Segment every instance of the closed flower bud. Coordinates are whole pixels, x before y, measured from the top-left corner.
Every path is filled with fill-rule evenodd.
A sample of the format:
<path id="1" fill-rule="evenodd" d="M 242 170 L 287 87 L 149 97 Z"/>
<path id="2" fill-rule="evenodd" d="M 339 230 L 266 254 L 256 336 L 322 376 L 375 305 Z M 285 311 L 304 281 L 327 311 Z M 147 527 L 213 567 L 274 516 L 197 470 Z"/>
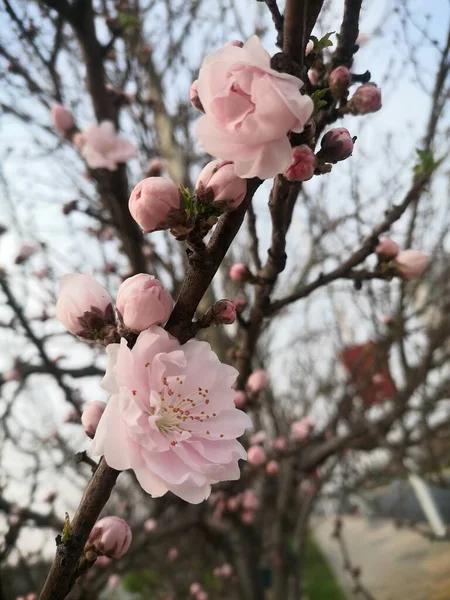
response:
<path id="1" fill-rule="evenodd" d="M 272 447 L 276 450 L 282 452 L 286 450 L 287 446 L 287 442 L 285 438 L 283 437 L 279 437 L 272 441 Z"/>
<path id="2" fill-rule="evenodd" d="M 61 280 L 59 295 L 56 307 L 56 317 L 68 331 L 82 338 L 89 340 L 95 340 L 102 339 L 108 332 L 108 326 L 113 325 L 115 321 L 111 298 L 106 289 L 102 286 L 91 276 L 82 274 L 65 275 Z"/>
<path id="3" fill-rule="evenodd" d="M 195 582 L 191 584 L 189 589 L 192 596 L 196 596 L 202 591 L 202 587 L 200 583 Z"/>
<path id="4" fill-rule="evenodd" d="M 290 181 L 305 181 L 310 179 L 313 177 L 315 169 L 317 165 L 317 158 L 312 150 L 306 145 L 300 145 L 292 149 L 292 162 L 290 166 L 283 175 Z"/>
<path id="5" fill-rule="evenodd" d="M 267 437 L 267 435 L 265 431 L 259 431 L 251 436 L 249 440 L 250 445 L 255 445 L 264 443 Z"/>
<path id="6" fill-rule="evenodd" d="M 144 530 L 149 533 L 154 531 L 157 527 L 158 524 L 156 520 L 151 518 L 149 519 L 147 519 L 144 523 Z"/>
<path id="7" fill-rule="evenodd" d="M 363 115 L 375 112 L 381 108 L 382 104 L 381 90 L 373 83 L 368 83 L 359 87 L 349 102 L 348 107 L 351 112 L 356 115 Z"/>
<path id="8" fill-rule="evenodd" d="M 249 377 L 247 381 L 247 387 L 249 391 L 253 393 L 257 393 L 265 390 L 268 386 L 268 381 L 266 372 L 262 369 L 258 369 L 252 373 Z"/>
<path id="9" fill-rule="evenodd" d="M 247 306 L 247 300 L 246 300 L 243 298 L 236 298 L 233 300 L 236 310 L 236 312 L 239 314 L 243 312 Z"/>
<path id="10" fill-rule="evenodd" d="M 234 403 L 236 407 L 240 409 L 244 407 L 246 403 L 247 399 L 245 392 L 244 392 L 240 390 L 236 392 L 234 398 Z"/>
<path id="11" fill-rule="evenodd" d="M 351 75 L 349 70 L 344 66 L 339 66 L 332 71 L 329 76 L 329 86 L 333 95 L 337 98 L 340 98 L 344 96 L 350 84 L 351 80 Z"/>
<path id="12" fill-rule="evenodd" d="M 69 130 L 75 127 L 75 123 L 73 117 L 72 112 L 68 109 L 59 104 L 54 104 L 51 109 L 51 114 L 52 120 L 55 126 L 60 132 L 64 133 Z"/>
<path id="13" fill-rule="evenodd" d="M 378 255 L 381 260 L 391 260 L 395 258 L 399 254 L 400 250 L 398 244 L 389 238 L 380 238 L 379 242 L 375 249 L 376 254 Z"/>
<path id="14" fill-rule="evenodd" d="M 352 154 L 354 146 L 354 141 L 346 128 L 334 128 L 326 133 L 321 140 L 321 150 L 318 156 L 327 162 L 334 163 L 347 159 Z"/>
<path id="15" fill-rule="evenodd" d="M 94 526 L 89 536 L 86 546 L 87 549 L 93 549 L 100 554 L 105 555 L 111 558 L 121 558 L 127 551 L 131 545 L 132 535 L 131 531 L 128 525 L 124 520 L 113 516 L 100 519 Z"/>
<path id="16" fill-rule="evenodd" d="M 231 280 L 235 282 L 246 282 L 249 278 L 251 274 L 249 268 L 244 264 L 240 263 L 236 263 L 230 268 L 229 275 Z"/>
<path id="17" fill-rule="evenodd" d="M 313 50 L 314 48 L 314 44 L 313 40 L 309 40 L 306 46 L 305 51 L 305 57 L 309 55 Z"/>
<path id="18" fill-rule="evenodd" d="M 221 324 L 233 324 L 236 320 L 236 309 L 234 304 L 231 300 L 224 299 L 216 302 L 213 306 L 213 314 L 215 322 Z"/>
<path id="19" fill-rule="evenodd" d="M 134 331 L 139 332 L 149 328 L 153 325 L 158 325 L 166 322 L 171 314 L 173 307 L 173 300 L 171 295 L 161 283 L 160 281 L 153 276 L 145 274 L 138 274 L 127 279 L 120 285 L 116 300 L 117 310 L 121 319 L 126 327 Z"/>
<path id="20" fill-rule="evenodd" d="M 106 407 L 106 403 L 99 401 L 95 401 L 88 404 L 84 410 L 81 417 L 81 422 L 84 429 L 88 437 L 93 438 L 95 434 L 98 424 L 101 418 Z"/>
<path id="21" fill-rule="evenodd" d="M 129 204 L 129 209 L 133 218 L 139 225 L 143 231 L 147 233 L 163 229 L 169 229 L 179 223 L 180 219 L 184 214 L 182 198 L 179 190 L 174 183 L 166 179 L 159 177 L 150 177 L 143 180 L 137 184 L 130 195 Z"/>
<path id="22" fill-rule="evenodd" d="M 272 476 L 276 475 L 279 471 L 279 466 L 277 462 L 278 461 L 272 460 L 267 463 L 266 467 L 266 471 L 268 475 Z"/>
<path id="23" fill-rule="evenodd" d="M 291 425 L 291 438 L 295 441 L 299 442 L 307 438 L 310 434 L 314 426 L 313 420 L 309 417 L 305 417 L 300 420 L 293 422 Z"/>
<path id="24" fill-rule="evenodd" d="M 419 277 L 424 272 L 428 265 L 428 259 L 426 254 L 420 251 L 409 249 L 410 250 L 401 251 L 396 257 L 393 263 L 396 275 L 405 279 L 414 279 Z"/>
<path id="25" fill-rule="evenodd" d="M 209 196 L 212 198 L 210 202 L 214 207 L 228 211 L 232 211 L 238 208 L 246 195 L 247 185 L 246 180 L 239 177 L 235 174 L 233 163 L 228 161 L 219 161 L 215 160 L 210 162 L 204 167 L 199 176 L 196 185 L 196 193 L 200 203 L 204 197 L 206 202 Z"/>
<path id="26" fill-rule="evenodd" d="M 190 101 L 193 106 L 199 110 L 203 112 L 204 112 L 204 109 L 199 97 L 198 92 L 198 80 L 195 80 L 192 84 L 190 88 Z"/>
<path id="27" fill-rule="evenodd" d="M 259 467 L 266 462 L 266 454 L 262 446 L 258 445 L 254 445 L 249 447 L 247 454 L 247 460 L 249 464 L 255 467 Z"/>
<path id="28" fill-rule="evenodd" d="M 307 75 L 310 83 L 314 87 L 318 85 L 319 78 L 319 74 L 317 70 L 312 68 L 308 70 Z"/>

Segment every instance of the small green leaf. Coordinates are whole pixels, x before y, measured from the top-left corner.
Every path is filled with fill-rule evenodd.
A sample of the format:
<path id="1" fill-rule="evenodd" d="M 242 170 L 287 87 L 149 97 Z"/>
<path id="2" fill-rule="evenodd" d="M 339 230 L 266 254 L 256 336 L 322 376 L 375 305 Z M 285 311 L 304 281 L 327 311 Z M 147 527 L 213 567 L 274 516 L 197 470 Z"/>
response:
<path id="1" fill-rule="evenodd" d="M 69 516 L 69 515 L 66 511 L 65 515 L 64 524 L 61 539 L 62 542 L 66 542 L 71 537 L 72 533 L 72 528 Z"/>
<path id="2" fill-rule="evenodd" d="M 330 40 L 330 36 L 334 34 L 335 33 L 334 31 L 326 34 L 320 40 L 316 37 L 314 36 L 310 36 L 310 38 L 314 43 L 314 52 L 320 52 L 324 50 L 325 48 L 333 46 L 333 42 Z"/>
<path id="3" fill-rule="evenodd" d="M 419 161 L 414 167 L 413 169 L 416 180 L 417 179 L 424 177 L 426 178 L 430 176 L 438 165 L 434 158 L 433 152 L 430 150 L 422 150 L 416 149 Z"/>
<path id="4" fill-rule="evenodd" d="M 327 101 L 323 99 L 329 90 L 329 88 L 325 88 L 323 89 L 317 90 L 311 95 L 311 99 L 312 99 L 314 104 L 314 108 L 313 115 L 317 114 L 321 109 L 327 106 Z"/>
<path id="5" fill-rule="evenodd" d="M 125 13 L 119 12 L 118 17 L 118 21 L 120 25 L 120 26 L 126 30 L 135 29 L 138 24 L 138 20 L 136 16 Z"/>

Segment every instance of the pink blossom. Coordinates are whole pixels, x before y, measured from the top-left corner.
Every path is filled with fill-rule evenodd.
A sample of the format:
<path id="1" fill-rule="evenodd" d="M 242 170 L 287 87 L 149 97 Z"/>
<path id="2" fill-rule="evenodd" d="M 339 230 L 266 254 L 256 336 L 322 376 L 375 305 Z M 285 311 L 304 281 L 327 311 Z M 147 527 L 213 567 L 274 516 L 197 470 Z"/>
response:
<path id="1" fill-rule="evenodd" d="M 115 171 L 119 163 L 125 163 L 136 154 L 136 147 L 123 137 L 116 133 L 114 125 L 111 121 L 103 121 L 100 125 L 92 124 L 83 133 L 83 138 L 78 139 L 82 144 L 81 153 L 90 168 L 93 169 L 104 168 L 110 171 Z"/>
<path id="2" fill-rule="evenodd" d="M 317 158 L 312 150 L 306 145 L 300 145 L 292 149 L 292 162 L 291 164 L 284 174 L 287 179 L 291 181 L 305 181 L 310 179 L 313 177 L 315 169 L 317 165 Z"/>
<path id="3" fill-rule="evenodd" d="M 233 566 L 228 563 L 224 563 L 221 567 L 221 573 L 223 577 L 228 578 L 233 574 Z"/>
<path id="4" fill-rule="evenodd" d="M 251 445 L 262 444 L 263 444 L 267 437 L 267 435 L 265 431 L 259 431 L 251 436 L 249 442 Z"/>
<path id="5" fill-rule="evenodd" d="M 271 476 L 272 476 L 276 475 L 279 471 L 279 465 L 277 461 L 273 460 L 272 460 L 267 463 L 266 468 L 266 473 Z"/>
<path id="6" fill-rule="evenodd" d="M 235 392 L 234 399 L 234 405 L 235 403 L 236 408 L 240 409 L 244 407 L 246 403 L 247 399 L 245 392 L 239 390 Z"/>
<path id="7" fill-rule="evenodd" d="M 262 369 L 258 369 L 252 373 L 249 377 L 247 381 L 247 387 L 250 392 L 254 393 L 258 393 L 268 388 L 268 381 L 266 372 Z"/>
<path id="8" fill-rule="evenodd" d="M 136 185 L 131 193 L 129 201 L 129 209 L 133 218 L 139 225 L 143 231 L 147 233 L 163 229 L 168 229 L 178 223 L 184 212 L 181 194 L 177 186 L 172 182 L 164 178 L 158 177 L 150 177 L 143 180 Z"/>
<path id="9" fill-rule="evenodd" d="M 399 254 L 400 250 L 399 246 L 396 242 L 389 238 L 380 238 L 379 242 L 375 249 L 376 254 L 383 260 L 391 260 L 395 258 Z"/>
<path id="10" fill-rule="evenodd" d="M 84 410 L 81 417 L 81 422 L 84 429 L 88 437 L 93 438 L 95 434 L 98 424 L 101 418 L 106 407 L 106 403 L 99 401 L 95 401 L 88 404 Z"/>
<path id="11" fill-rule="evenodd" d="M 417 250 L 410 249 L 399 252 L 393 263 L 397 275 L 405 279 L 415 279 L 422 275 L 428 265 L 428 258 L 426 254 Z"/>
<path id="12" fill-rule="evenodd" d="M 234 45 L 226 45 L 206 58 L 200 70 L 198 82 L 198 94 L 206 115 L 200 119 L 195 128 L 195 133 L 204 149 L 211 154 L 224 160 L 234 161 L 235 173 L 240 177 L 247 178 L 256 176 L 265 179 L 283 172 L 289 166 L 291 159 L 291 148 L 287 135 L 289 131 L 301 132 L 313 112 L 313 102 L 309 97 L 302 95 L 299 90 L 303 83 L 298 78 L 273 70 L 270 66 L 270 56 L 263 48 L 257 36 L 252 36 L 242 48 Z"/>
<path id="13" fill-rule="evenodd" d="M 235 305 L 232 301 L 225 299 L 216 302 L 213 306 L 213 311 L 215 322 L 219 324 L 231 324 L 235 322 L 237 317 Z"/>
<path id="14" fill-rule="evenodd" d="M 191 584 L 189 589 L 192 596 L 196 596 L 202 591 L 202 587 L 200 583 L 196 582 L 195 582 Z"/>
<path id="15" fill-rule="evenodd" d="M 129 348 L 125 340 L 107 347 L 109 363 L 102 385 L 112 395 L 97 429 L 92 448 L 94 455 L 103 455 L 108 465 L 118 470 L 133 469 L 143 489 L 155 497 L 162 496 L 169 490 L 189 502 L 198 503 L 210 496 L 211 484 L 221 481 L 238 479 L 240 475 L 238 460 L 247 458 L 245 451 L 236 439 L 251 425 L 251 419 L 244 413 L 236 409 L 233 401 L 234 393 L 232 386 L 237 374 L 235 369 L 220 362 L 208 343 L 192 339 L 182 346 L 162 328 L 154 326 L 140 334 L 133 348 Z"/>
<path id="16" fill-rule="evenodd" d="M 308 437 L 313 427 L 313 420 L 309 417 L 303 417 L 301 420 L 293 422 L 291 425 L 291 438 L 295 441 L 301 441 Z"/>
<path id="17" fill-rule="evenodd" d="M 373 83 L 368 83 L 359 87 L 349 102 L 348 107 L 353 114 L 360 115 L 376 112 L 381 108 L 382 104 L 381 90 Z"/>
<path id="18" fill-rule="evenodd" d="M 229 275 L 231 280 L 235 282 L 244 282 L 248 280 L 250 273 L 249 268 L 244 264 L 240 263 L 236 263 L 230 268 Z"/>
<path id="19" fill-rule="evenodd" d="M 171 562 L 175 561 L 178 558 L 179 554 L 179 550 L 175 547 L 171 547 L 168 552 L 168 560 Z"/>
<path id="20" fill-rule="evenodd" d="M 125 326 L 134 331 L 139 332 L 149 328 L 153 325 L 165 323 L 168 319 L 173 309 L 173 298 L 160 281 L 153 276 L 141 273 L 127 279 L 120 285 L 117 296 L 116 301 L 117 310 Z"/>
<path id="21" fill-rule="evenodd" d="M 227 509 L 232 512 L 236 511 L 238 508 L 240 504 L 240 497 L 238 496 L 234 496 L 230 498 L 229 498 L 227 502 Z"/>
<path id="22" fill-rule="evenodd" d="M 259 445 L 253 445 L 248 448 L 248 454 L 247 459 L 249 464 L 255 467 L 258 467 L 265 463 L 266 459 L 266 454 L 263 448 Z"/>
<path id="23" fill-rule="evenodd" d="M 272 441 L 272 447 L 276 450 L 281 452 L 286 450 L 287 446 L 287 442 L 285 438 L 283 437 L 279 437 Z"/>
<path id="24" fill-rule="evenodd" d="M 237 176 L 234 171 L 233 163 L 229 161 L 219 161 L 215 160 L 208 163 L 199 174 L 196 185 L 195 191 L 200 202 L 209 202 L 209 196 L 212 197 L 211 202 L 214 207 L 228 211 L 232 211 L 238 208 L 245 197 L 247 189 L 247 185 L 246 180 Z"/>
<path id="25" fill-rule="evenodd" d="M 100 556 L 96 559 L 95 566 L 102 568 L 106 568 L 110 564 L 111 560 L 109 557 L 105 556 Z"/>
<path id="26" fill-rule="evenodd" d="M 56 317 L 68 331 L 76 335 L 89 339 L 100 336 L 104 327 L 108 325 L 114 324 L 114 315 L 111 298 L 106 289 L 97 282 L 93 277 L 83 274 L 73 274 L 65 276 L 61 279 L 58 300 L 56 306 Z"/>
<path id="27" fill-rule="evenodd" d="M 144 523 L 144 530 L 149 533 L 154 531 L 157 527 L 158 524 L 156 520 L 151 518 L 149 519 L 147 519 Z"/>
<path id="28" fill-rule="evenodd" d="M 132 537 L 131 531 L 127 523 L 123 519 L 113 516 L 100 519 L 94 526 L 90 534 L 86 545 L 89 548 L 93 547 L 99 554 L 103 554 L 111 558 L 121 558 L 127 551 L 131 545 Z"/>
<path id="29" fill-rule="evenodd" d="M 347 90 L 350 84 L 351 80 L 351 76 L 350 72 L 347 67 L 343 66 L 339 66 L 332 71 L 329 76 L 329 86 L 332 92 L 335 97 L 339 98 L 343 96 Z"/>
<path id="30" fill-rule="evenodd" d="M 110 588 L 114 588 L 120 585 L 120 576 L 116 574 L 111 574 L 108 578 L 107 582 L 107 586 Z"/>
<path id="31" fill-rule="evenodd" d="M 305 53 L 305 57 L 307 56 L 312 52 L 314 48 L 314 44 L 313 40 L 309 40 L 307 44 L 306 43 Z"/>
<path id="32" fill-rule="evenodd" d="M 255 515 L 253 511 L 249 511 L 245 510 L 241 515 L 241 519 L 244 524 L 249 525 L 253 523 L 255 518 Z"/>
<path id="33" fill-rule="evenodd" d="M 68 109 L 59 104 L 54 104 L 51 109 L 51 114 L 52 120 L 56 128 L 63 133 L 75 127 L 75 125 L 72 112 Z"/>
<path id="34" fill-rule="evenodd" d="M 196 600 L 208 600 L 208 594 L 203 590 L 201 590 L 197 595 Z"/>
<path id="35" fill-rule="evenodd" d="M 335 128 L 327 132 L 323 137 L 321 141 L 321 150 L 319 156 L 323 157 L 327 162 L 336 163 L 346 159 L 352 154 L 354 146 L 354 142 L 348 130 L 345 128 L 339 127 L 341 128 Z"/>
<path id="36" fill-rule="evenodd" d="M 316 69 L 312 68 L 308 70 L 307 74 L 309 81 L 313 87 L 317 86 L 319 81 L 319 73 Z"/>
<path id="37" fill-rule="evenodd" d="M 190 88 L 190 101 L 192 105 L 193 106 L 199 110 L 203 112 L 204 112 L 204 110 L 198 94 L 198 80 L 195 80 L 192 84 Z"/>
<path id="38" fill-rule="evenodd" d="M 255 510 L 259 507 L 259 502 L 258 497 L 254 489 L 251 488 L 244 491 L 242 495 L 242 505 L 244 509 L 249 510 Z"/>

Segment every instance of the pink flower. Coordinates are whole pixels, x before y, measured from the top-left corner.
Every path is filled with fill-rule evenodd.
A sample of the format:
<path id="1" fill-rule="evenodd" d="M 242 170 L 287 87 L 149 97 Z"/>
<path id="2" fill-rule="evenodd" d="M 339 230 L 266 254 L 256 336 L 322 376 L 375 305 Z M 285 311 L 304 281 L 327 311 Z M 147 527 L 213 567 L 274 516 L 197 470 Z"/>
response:
<path id="1" fill-rule="evenodd" d="M 291 425 L 291 438 L 295 441 L 301 441 L 308 437 L 314 425 L 312 419 L 309 417 L 303 417 L 301 420 L 293 422 Z"/>
<path id="2" fill-rule="evenodd" d="M 75 125 L 72 112 L 68 109 L 59 104 L 56 104 L 51 107 L 51 114 L 52 120 L 56 128 L 63 133 L 75 127 Z"/>
<path id="3" fill-rule="evenodd" d="M 231 211 L 237 209 L 245 197 L 247 189 L 247 184 L 246 180 L 239 177 L 235 174 L 233 163 L 229 161 L 219 161 L 215 160 L 208 163 L 201 171 L 197 181 L 195 190 L 200 203 L 204 197 L 206 203 L 210 194 L 212 197 L 212 205 L 220 209 Z"/>
<path id="4" fill-rule="evenodd" d="M 106 568 L 110 564 L 111 560 L 109 557 L 105 556 L 100 556 L 96 559 L 95 566 L 102 568 Z"/>
<path id="5" fill-rule="evenodd" d="M 143 180 L 136 185 L 131 193 L 129 201 L 129 209 L 133 218 L 139 225 L 143 231 L 147 233 L 163 229 L 168 229 L 178 223 L 184 212 L 181 194 L 177 186 L 172 182 L 166 179 L 159 177 L 150 177 Z"/>
<path id="6" fill-rule="evenodd" d="M 309 97 L 301 95 L 299 90 L 303 82 L 292 75 L 277 72 L 270 67 L 270 56 L 263 48 L 257 36 L 252 36 L 243 47 L 226 45 L 206 58 L 200 70 L 198 82 L 198 94 L 206 115 L 200 119 L 195 128 L 195 133 L 204 149 L 214 156 L 234 162 L 235 172 L 238 176 L 245 178 L 253 177 L 270 178 L 282 172 L 289 166 L 291 159 L 291 148 L 287 135 L 289 131 L 301 132 L 313 112 L 313 102 Z"/>
<path id="7" fill-rule="evenodd" d="M 89 548 L 93 548 L 100 554 L 105 555 L 111 558 L 121 558 L 127 551 L 131 545 L 132 537 L 131 531 L 128 525 L 124 520 L 114 516 L 101 518 L 94 526 L 89 536 L 86 546 Z"/>
<path id="8" fill-rule="evenodd" d="M 268 475 L 272 476 L 276 475 L 279 471 L 279 466 L 277 461 L 273 460 L 272 460 L 267 463 L 266 467 L 266 471 Z"/>
<path id="9" fill-rule="evenodd" d="M 343 96 L 347 90 L 350 84 L 351 80 L 351 76 L 350 72 L 347 67 L 343 66 L 339 66 L 332 71 L 329 76 L 329 86 L 332 92 L 335 97 L 339 98 Z"/>
<path id="10" fill-rule="evenodd" d="M 244 392 L 240 390 L 236 392 L 234 396 L 234 403 L 236 407 L 236 408 L 240 409 L 244 407 L 246 403 L 247 399 L 245 392 Z"/>
<path id="11" fill-rule="evenodd" d="M 193 106 L 199 110 L 203 112 L 204 112 L 204 110 L 198 94 L 198 80 L 195 80 L 192 84 L 190 88 L 190 101 Z"/>
<path id="12" fill-rule="evenodd" d="M 379 242 L 375 249 L 376 254 L 383 260 L 390 260 L 395 258 L 399 254 L 400 250 L 398 244 L 389 238 L 380 238 Z"/>
<path id="13" fill-rule="evenodd" d="M 98 424 L 101 418 L 106 407 L 106 403 L 99 401 L 95 401 L 88 404 L 84 410 L 81 417 L 81 422 L 84 429 L 89 438 L 93 438 L 95 434 Z"/>
<path id="14" fill-rule="evenodd" d="M 247 459 L 249 464 L 255 467 L 258 467 L 265 463 L 266 459 L 266 454 L 262 446 L 259 445 L 249 446 Z"/>
<path id="15" fill-rule="evenodd" d="M 309 40 L 306 46 L 305 51 L 305 57 L 309 55 L 313 50 L 314 48 L 314 44 L 313 40 Z"/>
<path id="16" fill-rule="evenodd" d="M 192 596 L 196 596 L 202 591 L 202 587 L 200 583 L 195 582 L 191 584 L 189 589 Z"/>
<path id="17" fill-rule="evenodd" d="M 417 250 L 408 249 L 400 252 L 396 257 L 393 263 L 396 273 L 396 275 L 405 279 L 415 279 L 422 275 L 428 265 L 428 258 L 426 254 Z"/>
<path id="18" fill-rule="evenodd" d="M 179 552 L 177 548 L 175 547 L 171 547 L 168 552 L 168 560 L 172 562 L 174 561 L 178 558 L 179 554 Z"/>
<path id="19" fill-rule="evenodd" d="M 346 159 L 352 154 L 354 146 L 354 141 L 347 129 L 342 127 L 340 128 L 335 128 L 327 132 L 323 137 L 321 141 L 321 150 L 319 156 L 323 157 L 327 162 L 336 163 Z"/>
<path id="20" fill-rule="evenodd" d="M 254 489 L 246 489 L 242 496 L 242 505 L 244 509 L 249 510 L 255 510 L 258 508 L 259 504 L 258 498 L 256 493 Z"/>
<path id="21" fill-rule="evenodd" d="M 241 516 L 241 519 L 244 524 L 249 525 L 253 523 L 255 518 L 255 515 L 253 511 L 244 511 Z"/>
<path id="22" fill-rule="evenodd" d="M 308 70 L 307 74 L 309 81 L 313 87 L 317 86 L 319 81 L 319 72 L 315 69 L 312 68 Z"/>
<path id="23" fill-rule="evenodd" d="M 203 590 L 201 590 L 197 595 L 196 600 L 208 600 L 208 594 Z"/>
<path id="24" fill-rule="evenodd" d="M 223 577 L 228 578 L 233 574 L 233 567 L 228 563 L 224 563 L 221 567 L 221 574 Z"/>
<path id="25" fill-rule="evenodd" d="M 267 437 L 267 435 L 265 431 L 259 431 L 251 436 L 249 441 L 251 445 L 262 444 L 263 444 Z"/>
<path id="26" fill-rule="evenodd" d="M 237 317 L 235 305 L 232 301 L 225 299 L 216 302 L 213 306 L 213 310 L 215 322 L 219 324 L 231 324 L 235 322 Z"/>
<path id="27" fill-rule="evenodd" d="M 229 498 L 227 502 L 227 509 L 232 512 L 236 511 L 238 508 L 240 504 L 240 500 L 239 496 L 236 496 Z"/>
<path id="28" fill-rule="evenodd" d="M 250 273 L 249 268 L 244 264 L 240 263 L 236 263 L 230 268 L 229 275 L 231 280 L 235 282 L 244 282 L 248 280 Z"/>
<path id="29" fill-rule="evenodd" d="M 116 302 L 117 310 L 125 326 L 134 331 L 139 332 L 149 328 L 153 325 L 165 323 L 168 319 L 173 309 L 173 299 L 171 295 L 161 283 L 158 279 L 151 275 L 143 274 L 138 274 L 125 280 L 119 287 Z"/>
<path id="30" fill-rule="evenodd" d="M 373 83 L 368 83 L 359 87 L 349 102 L 348 107 L 353 114 L 358 115 L 363 115 L 377 111 L 381 108 L 382 104 L 381 90 Z"/>
<path id="31" fill-rule="evenodd" d="M 281 452 L 285 451 L 287 447 L 287 443 L 286 439 L 282 437 L 279 437 L 272 441 L 272 447 L 276 450 Z"/>
<path id="32" fill-rule="evenodd" d="M 114 588 L 120 585 L 120 576 L 116 574 L 111 574 L 108 578 L 107 582 L 107 586 L 110 588 Z"/>
<path id="33" fill-rule="evenodd" d="M 262 369 L 258 369 L 252 373 L 249 377 L 247 381 L 247 387 L 250 392 L 254 393 L 258 393 L 264 390 L 268 387 L 268 381 L 266 372 Z"/>
<path id="34" fill-rule="evenodd" d="M 110 171 L 116 171 L 118 163 L 125 163 L 136 154 L 136 147 L 123 137 L 116 133 L 114 125 L 111 121 L 103 121 L 100 125 L 92 124 L 83 133 L 81 152 L 82 155 L 91 169 L 105 168 Z"/>
<path id="35" fill-rule="evenodd" d="M 313 177 L 315 169 L 317 165 L 317 158 L 312 150 L 306 144 L 292 148 L 292 162 L 291 164 L 284 174 L 287 179 L 291 181 L 305 181 L 310 179 Z"/>
<path id="36" fill-rule="evenodd" d="M 91 276 L 82 274 L 65 275 L 61 280 L 58 300 L 56 306 L 56 317 L 68 331 L 83 338 L 90 339 L 96 339 L 102 336 L 102 332 L 106 326 L 114 324 L 114 314 L 111 298 L 106 289 L 102 286 Z"/>
<path id="37" fill-rule="evenodd" d="M 158 524 L 156 520 L 151 518 L 149 519 L 147 519 L 144 523 L 144 530 L 149 533 L 154 531 L 157 527 Z"/>
<path id="38" fill-rule="evenodd" d="M 154 326 L 140 334 L 134 347 L 130 349 L 124 339 L 119 344 L 112 344 L 107 347 L 109 363 L 102 385 L 112 395 L 97 429 L 92 448 L 94 455 L 104 455 L 108 465 L 118 470 L 133 469 L 143 489 L 155 497 L 162 496 L 169 490 L 189 502 L 197 504 L 209 496 L 212 484 L 220 481 L 240 479 L 238 460 L 247 456 L 237 439 L 252 423 L 246 414 L 236 409 L 233 401 L 234 393 L 232 386 L 237 374 L 235 369 L 220 362 L 208 343 L 192 339 L 182 346 L 162 328 Z"/>

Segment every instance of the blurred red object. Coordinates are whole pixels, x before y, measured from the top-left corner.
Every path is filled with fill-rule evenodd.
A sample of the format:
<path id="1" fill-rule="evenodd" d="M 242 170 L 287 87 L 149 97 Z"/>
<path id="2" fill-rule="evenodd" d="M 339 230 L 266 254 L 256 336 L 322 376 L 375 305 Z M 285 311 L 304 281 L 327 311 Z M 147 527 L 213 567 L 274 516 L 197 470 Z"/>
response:
<path id="1" fill-rule="evenodd" d="M 362 399 L 365 405 L 369 406 L 380 403 L 388 399 L 395 397 L 397 390 L 395 383 L 390 373 L 388 361 L 388 353 L 385 345 L 375 341 L 370 341 L 363 344 L 357 344 L 347 347 L 340 355 L 340 359 L 349 373 L 357 393 Z"/>

